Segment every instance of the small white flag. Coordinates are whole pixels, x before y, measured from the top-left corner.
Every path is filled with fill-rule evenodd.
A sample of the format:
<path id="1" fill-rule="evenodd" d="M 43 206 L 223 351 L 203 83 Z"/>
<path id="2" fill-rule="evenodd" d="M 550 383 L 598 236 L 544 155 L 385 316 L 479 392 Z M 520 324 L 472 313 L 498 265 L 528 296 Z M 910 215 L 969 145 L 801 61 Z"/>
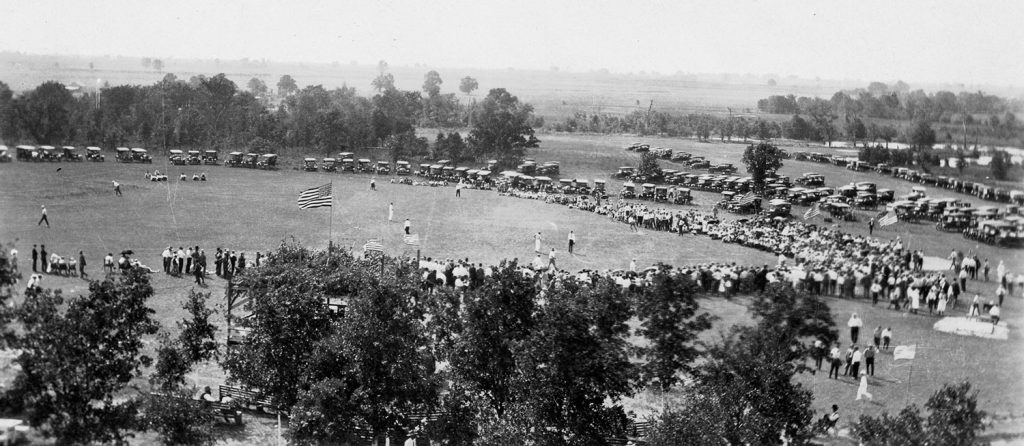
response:
<path id="1" fill-rule="evenodd" d="M 916 354 L 916 344 L 907 346 L 905 345 L 896 346 L 893 352 L 894 356 L 894 360 L 905 359 L 914 359 Z"/>

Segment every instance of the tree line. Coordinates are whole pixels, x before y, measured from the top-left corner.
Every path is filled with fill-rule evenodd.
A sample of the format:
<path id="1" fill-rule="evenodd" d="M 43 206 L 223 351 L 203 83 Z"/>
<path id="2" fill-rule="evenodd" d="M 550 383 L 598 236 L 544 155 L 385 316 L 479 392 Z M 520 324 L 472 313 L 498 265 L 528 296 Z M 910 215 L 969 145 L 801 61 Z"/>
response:
<path id="1" fill-rule="evenodd" d="M 461 128 L 472 122 L 466 148 L 456 160 L 492 156 L 512 163 L 539 142 L 533 135 L 533 108 L 502 88 L 493 89 L 478 104 L 475 99 L 467 106 L 453 93 L 443 94 L 439 91 L 443 80 L 435 70 L 426 73 L 422 92 L 397 89 L 391 74 L 383 71 L 372 81 L 373 96 L 360 96 L 356 88 L 345 85 L 331 90 L 317 84 L 300 88 L 290 75 L 281 76 L 274 94 L 262 79 L 252 78 L 244 90 L 222 73 L 211 77 L 196 75 L 185 81 L 169 73 L 159 82 L 148 86 L 130 85 L 107 86 L 94 93 L 74 94 L 58 82 L 46 82 L 18 96 L 0 81 L 0 136 L 8 145 L 23 142 L 54 145 L 139 146 L 154 148 L 191 148 L 250 151 L 259 153 L 278 152 L 286 148 L 297 148 L 327 155 L 367 147 L 382 147 L 388 140 L 396 156 L 430 156 L 413 134 L 417 127 Z M 473 77 L 464 77 L 459 89 L 468 96 L 479 86 Z"/>
<path id="2" fill-rule="evenodd" d="M 900 81 L 891 86 L 880 82 L 872 82 L 868 87 L 836 92 L 830 99 L 790 95 L 775 95 L 758 100 L 757 107 L 761 112 L 780 115 L 792 115 L 793 126 L 798 127 L 800 116 L 809 116 L 814 125 L 802 132 L 795 132 L 790 138 L 823 141 L 833 141 L 826 134 L 825 124 L 832 123 L 837 127 L 831 130 L 853 142 L 868 140 L 872 141 L 883 140 L 889 142 L 898 137 L 911 144 L 914 128 L 923 122 L 933 127 L 948 142 L 960 141 L 967 132 L 968 143 L 984 138 L 991 142 L 1020 143 L 1024 130 L 1017 121 L 1015 114 L 1023 105 L 1020 100 L 1010 100 L 981 92 L 962 92 L 958 94 L 948 91 L 940 91 L 929 94 L 920 89 L 911 91 L 908 85 Z M 901 131 L 887 121 L 907 121 L 913 123 Z"/>

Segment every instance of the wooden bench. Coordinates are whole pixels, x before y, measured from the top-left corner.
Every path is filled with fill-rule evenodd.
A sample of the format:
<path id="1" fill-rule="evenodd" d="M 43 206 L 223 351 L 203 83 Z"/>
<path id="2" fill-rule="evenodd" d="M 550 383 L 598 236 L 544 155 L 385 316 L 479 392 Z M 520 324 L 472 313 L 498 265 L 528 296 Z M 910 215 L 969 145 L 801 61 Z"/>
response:
<path id="1" fill-rule="evenodd" d="M 257 392 L 252 391 L 232 386 L 220 385 L 218 389 L 219 395 L 221 399 L 230 398 L 239 404 L 241 408 L 257 415 L 270 416 L 280 414 L 287 417 L 289 413 L 284 410 L 280 410 L 274 401 Z"/>

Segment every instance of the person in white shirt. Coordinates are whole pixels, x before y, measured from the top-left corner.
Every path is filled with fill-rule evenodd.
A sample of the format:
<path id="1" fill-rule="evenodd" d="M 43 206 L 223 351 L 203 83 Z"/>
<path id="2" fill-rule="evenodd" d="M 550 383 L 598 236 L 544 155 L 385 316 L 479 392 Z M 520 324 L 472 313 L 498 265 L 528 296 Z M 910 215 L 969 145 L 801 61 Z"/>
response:
<path id="1" fill-rule="evenodd" d="M 857 392 L 856 396 L 856 400 L 860 401 L 862 397 L 866 397 L 869 399 L 873 400 L 873 396 L 868 391 L 868 380 L 866 372 L 862 371 L 860 374 L 860 383 Z"/>
<path id="2" fill-rule="evenodd" d="M 15 274 L 19 273 L 18 266 L 18 253 L 17 249 L 12 248 L 10 254 L 11 272 Z"/>
<path id="3" fill-rule="evenodd" d="M 108 253 L 104 258 L 103 264 L 106 269 L 109 271 L 107 272 L 113 272 L 115 264 L 114 259 L 112 253 Z"/>
<path id="4" fill-rule="evenodd" d="M 388 208 L 388 222 L 389 224 L 393 222 L 394 211 L 393 210 L 393 203 L 389 203 Z"/>
<path id="5" fill-rule="evenodd" d="M 999 322 L 1000 318 L 1000 308 L 998 305 L 994 305 L 989 309 L 989 314 L 992 321 L 993 325 L 991 333 L 994 333 L 994 331 Z"/>
<path id="6" fill-rule="evenodd" d="M 534 236 L 535 240 L 535 252 L 537 253 L 541 253 L 541 232 L 539 232 Z"/>
<path id="7" fill-rule="evenodd" d="M 848 326 L 850 329 L 850 334 L 852 343 L 856 343 L 858 339 L 860 329 L 863 324 L 863 322 L 856 313 L 853 313 L 848 321 Z"/>
<path id="8" fill-rule="evenodd" d="M 172 259 L 173 255 L 171 251 L 171 247 L 169 246 L 162 252 L 163 268 L 165 273 L 170 274 L 172 265 Z"/>
<path id="9" fill-rule="evenodd" d="M 411 227 L 411 223 L 410 219 L 406 218 L 404 224 L 404 230 L 406 235 L 410 235 Z"/>
<path id="10" fill-rule="evenodd" d="M 629 265 L 629 271 L 634 272 L 636 272 L 636 260 L 634 259 L 632 259 Z"/>
<path id="11" fill-rule="evenodd" d="M 574 233 L 575 232 L 571 231 L 568 235 L 568 253 L 572 255 L 573 251 L 575 243 L 575 238 Z"/>
<path id="12" fill-rule="evenodd" d="M 556 253 L 555 248 L 552 247 L 548 255 L 548 268 L 551 269 L 557 269 L 556 262 Z"/>

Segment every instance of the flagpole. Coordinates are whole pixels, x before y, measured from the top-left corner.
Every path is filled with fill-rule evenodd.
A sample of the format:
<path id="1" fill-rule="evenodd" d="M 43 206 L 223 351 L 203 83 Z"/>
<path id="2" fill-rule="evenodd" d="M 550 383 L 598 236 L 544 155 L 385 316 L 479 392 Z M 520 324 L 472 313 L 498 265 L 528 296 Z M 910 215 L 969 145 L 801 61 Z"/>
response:
<path id="1" fill-rule="evenodd" d="M 332 202 L 330 207 L 329 228 L 329 235 L 328 242 L 329 240 L 328 253 L 330 254 L 332 250 L 333 226 L 333 201 L 334 203 L 333 196 L 333 179 L 329 182 L 332 196 Z"/>

